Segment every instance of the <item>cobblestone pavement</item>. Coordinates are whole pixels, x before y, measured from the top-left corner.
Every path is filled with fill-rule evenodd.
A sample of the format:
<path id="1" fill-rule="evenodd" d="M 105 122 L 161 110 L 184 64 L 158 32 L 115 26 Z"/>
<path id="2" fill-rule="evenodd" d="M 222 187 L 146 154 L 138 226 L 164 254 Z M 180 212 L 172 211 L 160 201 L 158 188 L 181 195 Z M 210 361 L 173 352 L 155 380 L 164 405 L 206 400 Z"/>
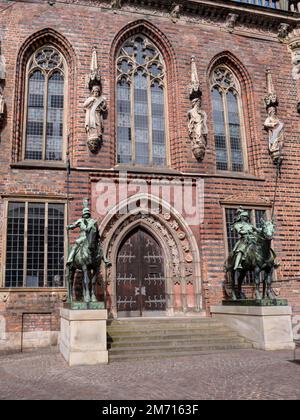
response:
<path id="1" fill-rule="evenodd" d="M 248 350 L 213 353 L 187 357 L 157 360 L 115 362 L 109 365 L 69 368 L 56 349 L 0 356 L 0 399 L 89 399 L 108 400 L 117 399 L 126 400 L 185 399 L 300 399 L 300 361 L 293 363 L 293 351 L 267 352 Z"/>

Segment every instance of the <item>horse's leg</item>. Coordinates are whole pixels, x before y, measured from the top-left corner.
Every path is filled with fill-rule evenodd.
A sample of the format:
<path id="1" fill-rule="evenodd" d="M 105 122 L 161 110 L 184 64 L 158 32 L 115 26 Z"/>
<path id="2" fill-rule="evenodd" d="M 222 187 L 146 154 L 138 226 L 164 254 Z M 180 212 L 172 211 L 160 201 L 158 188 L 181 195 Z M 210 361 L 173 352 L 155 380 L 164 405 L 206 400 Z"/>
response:
<path id="1" fill-rule="evenodd" d="M 262 298 L 262 297 L 259 290 L 260 286 L 260 268 L 256 267 L 254 272 L 255 276 L 255 295 L 257 300 L 261 300 Z"/>
<path id="2" fill-rule="evenodd" d="M 242 286 L 244 278 L 245 278 L 246 272 L 245 270 L 241 270 L 239 271 L 238 280 L 238 298 L 241 299 L 245 299 L 245 295 L 242 292 Z"/>
<path id="3" fill-rule="evenodd" d="M 91 298 L 92 302 L 97 302 L 96 291 L 96 284 L 99 272 L 99 270 L 95 269 L 93 270 L 92 285 L 92 294 Z"/>
<path id="4" fill-rule="evenodd" d="M 274 300 L 272 299 L 276 299 L 275 295 L 273 294 L 272 289 L 271 287 L 273 278 L 272 277 L 273 273 L 273 269 L 269 269 L 266 273 L 265 282 L 266 283 L 267 295 L 268 298 Z"/>
<path id="5" fill-rule="evenodd" d="M 233 268 L 230 272 L 232 284 L 232 300 L 235 301 L 237 300 L 237 298 L 235 290 L 235 286 L 236 284 L 235 280 L 236 276 L 236 272 Z"/>
<path id="6" fill-rule="evenodd" d="M 268 272 L 264 271 L 263 276 L 263 299 L 267 298 L 266 297 L 266 293 L 267 279 L 267 273 Z"/>
<path id="7" fill-rule="evenodd" d="M 68 295 L 68 303 L 72 303 L 73 299 L 73 285 L 75 273 L 75 271 L 73 268 L 69 267 L 67 267 L 67 277 Z"/>
<path id="8" fill-rule="evenodd" d="M 88 271 L 88 270 L 86 265 L 82 266 L 82 267 L 84 279 L 83 277 L 83 283 L 84 301 L 87 303 L 91 302 L 90 301 L 89 280 Z"/>

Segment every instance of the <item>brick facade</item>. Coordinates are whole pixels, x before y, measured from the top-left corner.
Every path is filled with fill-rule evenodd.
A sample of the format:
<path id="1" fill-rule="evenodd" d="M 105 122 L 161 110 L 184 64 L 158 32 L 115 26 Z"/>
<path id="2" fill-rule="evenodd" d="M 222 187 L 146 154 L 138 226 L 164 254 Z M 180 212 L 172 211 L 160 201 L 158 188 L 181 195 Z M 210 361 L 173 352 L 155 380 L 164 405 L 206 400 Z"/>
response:
<path id="1" fill-rule="evenodd" d="M 224 1 L 217 2 L 215 15 L 208 7 L 206 15 L 200 10 L 198 16 L 185 9 L 179 19 L 172 20 L 164 2 L 156 9 L 147 5 L 141 6 L 128 2 L 120 9 L 112 9 L 107 1 L 83 1 L 77 2 L 12 2 L 0 1 L 0 21 L 1 53 L 6 59 L 6 77 L 4 89 L 6 116 L 1 132 L 0 151 L 0 251 L 2 268 L 5 261 L 3 250 L 6 228 L 4 201 L 24 196 L 29 200 L 49 197 L 64 202 L 70 194 L 69 221 L 80 218 L 83 198 L 91 196 L 93 182 L 117 178 L 116 156 L 115 79 L 115 58 L 121 43 L 132 35 L 143 33 L 160 49 L 166 63 L 170 166 L 166 171 L 155 171 L 145 168 L 130 173 L 130 179 L 204 179 L 204 222 L 190 227 L 197 243 L 201 264 L 202 309 L 209 315 L 210 305 L 220 303 L 223 297 L 224 263 L 226 252 L 223 208 L 227 205 L 242 205 L 271 209 L 275 186 L 276 170 L 269 155 L 267 134 L 262 127 L 267 114 L 263 100 L 266 95 L 266 68 L 271 67 L 276 92 L 279 99 L 279 117 L 285 124 L 285 158 L 279 183 L 275 210 L 276 232 L 274 247 L 281 265 L 277 272 L 276 290 L 292 305 L 296 324 L 300 311 L 300 256 L 298 243 L 300 230 L 300 178 L 298 168 L 300 161 L 300 125 L 297 110 L 299 83 L 292 79 L 291 54 L 286 44 L 277 38 L 277 28 L 283 21 L 295 26 L 294 18 L 287 12 L 266 11 L 265 24 L 261 15 L 251 15 L 251 6 L 233 6 Z M 30 164 L 21 160 L 26 61 L 35 49 L 45 44 L 51 44 L 57 47 L 65 57 L 68 65 L 68 116 L 69 150 L 72 169 L 68 187 L 65 164 L 41 163 Z M 211 69 L 219 63 L 226 64 L 235 72 L 241 86 L 249 171 L 245 174 L 216 172 L 216 163 L 209 78 Z M 25 290 L 9 290 L 3 287 L 0 291 L 0 348 L 19 347 L 23 312 L 29 312 L 23 326 L 23 334 L 39 330 L 35 344 L 43 343 L 39 339 L 49 323 L 55 336 L 58 331 L 58 309 L 65 299 L 66 289 Z M 89 153 L 86 143 L 83 104 L 89 93 L 84 81 L 90 69 L 91 50 L 96 45 L 102 77 L 103 92 L 108 101 L 108 116 L 104 123 L 103 146 L 98 154 Z M 195 55 L 203 96 L 202 108 L 208 113 L 208 146 L 204 160 L 200 164 L 193 156 L 187 129 L 187 113 L 190 108 L 189 91 L 191 76 L 190 57 Z M 225 23 L 231 7 L 245 18 L 238 21 L 234 30 L 228 30 Z M 52 312 L 50 323 L 48 315 L 34 312 Z M 193 295 L 194 289 L 186 294 Z"/>

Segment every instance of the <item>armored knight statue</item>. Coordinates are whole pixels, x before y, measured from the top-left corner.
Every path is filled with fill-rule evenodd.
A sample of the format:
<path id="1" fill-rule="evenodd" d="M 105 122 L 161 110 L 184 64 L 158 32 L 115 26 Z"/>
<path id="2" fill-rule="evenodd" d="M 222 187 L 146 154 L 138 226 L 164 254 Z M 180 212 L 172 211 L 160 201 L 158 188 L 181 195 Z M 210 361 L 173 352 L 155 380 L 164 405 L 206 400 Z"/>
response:
<path id="1" fill-rule="evenodd" d="M 85 127 L 88 137 L 88 147 L 92 153 L 97 153 L 102 143 L 102 138 L 104 126 L 103 125 L 104 116 L 107 111 L 107 103 L 106 98 L 102 95 L 101 78 L 100 72 L 97 63 L 97 58 L 96 49 L 94 49 L 92 55 L 91 69 L 88 81 L 88 86 L 91 92 L 91 96 L 86 100 L 84 104 L 84 108 L 86 113 L 85 120 Z"/>
<path id="2" fill-rule="evenodd" d="M 268 132 L 269 136 L 269 152 L 273 161 L 273 162 L 279 169 L 283 160 L 284 136 L 284 123 L 280 121 L 277 115 L 278 99 L 273 87 L 272 76 L 270 71 L 268 68 L 267 73 L 267 78 L 268 94 L 265 100 L 266 107 L 268 116 L 264 124 L 264 129 Z"/>
<path id="3" fill-rule="evenodd" d="M 242 284 L 247 272 L 253 272 L 255 281 L 255 294 L 257 301 L 266 296 L 270 299 L 274 299 L 272 288 L 273 274 L 274 270 L 280 265 L 276 262 L 276 255 L 271 246 L 274 230 L 274 222 L 262 219 L 260 222 L 260 228 L 256 227 L 251 223 L 248 211 L 240 207 L 237 211 L 234 222 L 231 230 L 235 231 L 239 238 L 234 248 L 229 256 L 225 266 L 226 272 L 230 273 L 232 285 L 232 300 L 243 299 Z M 263 280 L 263 296 L 260 292 L 260 284 L 262 271 L 264 273 Z M 236 288 L 236 276 L 237 278 L 237 291 Z"/>
<path id="4" fill-rule="evenodd" d="M 68 278 L 68 290 L 69 302 L 72 302 L 73 298 L 73 284 L 75 273 L 77 269 L 83 271 L 83 294 L 85 303 L 93 302 L 97 302 L 96 291 L 96 284 L 102 259 L 106 267 L 112 264 L 104 257 L 100 240 L 100 236 L 97 221 L 91 218 L 91 213 L 87 201 L 85 201 L 82 217 L 73 224 L 67 226 L 67 230 L 80 229 L 80 237 L 76 240 L 67 260 Z M 91 294 L 90 291 L 90 274 L 92 274 L 91 289 Z"/>
<path id="5" fill-rule="evenodd" d="M 206 112 L 201 109 L 202 99 L 201 101 L 202 93 L 200 87 L 200 85 L 194 57 L 193 56 L 191 60 L 192 64 L 192 82 L 190 94 L 190 99 L 192 103 L 192 109 L 188 113 L 188 125 L 189 135 L 192 145 L 192 150 L 195 157 L 198 161 L 202 161 L 205 155 L 207 144 L 207 137 L 208 133 L 207 122 L 207 116 Z"/>
<path id="6" fill-rule="evenodd" d="M 232 228 L 238 235 L 240 239 L 238 241 L 235 246 L 233 250 L 234 262 L 234 270 L 238 270 L 243 268 L 242 265 L 242 261 L 244 258 L 247 250 L 250 245 L 256 243 L 256 234 L 260 231 L 250 223 L 250 217 L 248 212 L 242 208 L 238 208 L 236 216 Z"/>

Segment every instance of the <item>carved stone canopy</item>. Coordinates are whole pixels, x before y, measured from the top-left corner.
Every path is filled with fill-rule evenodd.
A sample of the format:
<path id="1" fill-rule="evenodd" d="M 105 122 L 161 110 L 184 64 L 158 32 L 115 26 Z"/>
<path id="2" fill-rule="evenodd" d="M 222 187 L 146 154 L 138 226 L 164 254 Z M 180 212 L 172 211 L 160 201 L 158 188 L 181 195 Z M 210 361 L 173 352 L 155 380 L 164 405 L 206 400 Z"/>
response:
<path id="1" fill-rule="evenodd" d="M 101 74 L 100 70 L 98 66 L 97 53 L 96 47 L 93 47 L 91 63 L 90 69 L 90 73 L 87 79 L 87 85 L 90 90 L 92 90 L 95 85 L 97 85 L 101 86 Z"/>
<path id="2" fill-rule="evenodd" d="M 267 82 L 267 89 L 268 93 L 264 100 L 266 105 L 267 109 L 270 107 L 278 107 L 278 98 L 274 88 L 271 71 L 270 68 L 267 68 L 266 72 Z"/>
<path id="3" fill-rule="evenodd" d="M 196 65 L 195 58 L 195 56 L 192 56 L 191 59 L 191 77 L 190 96 L 190 100 L 192 101 L 197 98 L 201 98 L 202 94 L 201 88 Z"/>

